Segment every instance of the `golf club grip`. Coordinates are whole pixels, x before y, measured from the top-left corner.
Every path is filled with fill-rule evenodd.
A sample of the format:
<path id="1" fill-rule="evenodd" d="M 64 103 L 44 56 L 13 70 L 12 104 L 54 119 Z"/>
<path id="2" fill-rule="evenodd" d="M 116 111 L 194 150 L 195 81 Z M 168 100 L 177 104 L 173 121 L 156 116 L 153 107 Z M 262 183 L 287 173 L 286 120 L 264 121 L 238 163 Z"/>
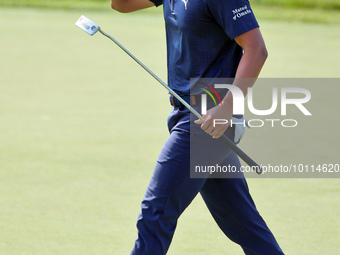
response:
<path id="1" fill-rule="evenodd" d="M 227 146 L 233 151 L 246 163 L 251 167 L 254 169 L 254 167 L 257 174 L 261 174 L 262 172 L 262 168 L 253 160 L 245 153 L 230 140 L 226 135 L 222 135 L 219 139 L 226 143 Z"/>

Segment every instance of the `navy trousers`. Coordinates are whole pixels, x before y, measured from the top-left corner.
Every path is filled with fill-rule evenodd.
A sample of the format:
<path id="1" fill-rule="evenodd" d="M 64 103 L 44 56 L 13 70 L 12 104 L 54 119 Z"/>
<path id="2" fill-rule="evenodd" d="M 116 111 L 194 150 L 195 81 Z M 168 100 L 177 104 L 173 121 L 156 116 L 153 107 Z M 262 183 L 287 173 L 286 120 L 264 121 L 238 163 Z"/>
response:
<path id="1" fill-rule="evenodd" d="M 141 205 L 141 211 L 137 220 L 138 237 L 135 242 L 131 255 L 163 255 L 167 253 L 177 224 L 177 220 L 196 195 L 200 193 L 210 212 L 217 224 L 227 237 L 241 246 L 246 255 L 282 255 L 283 253 L 271 232 L 257 210 L 249 192 L 246 181 L 242 176 L 237 178 L 213 178 L 208 174 L 199 178 L 190 178 L 190 164 L 193 160 L 192 149 L 196 148 L 199 155 L 194 157 L 198 164 L 210 162 L 240 167 L 240 163 L 236 154 L 232 152 L 218 139 L 213 139 L 199 128 L 200 126 L 192 123 L 195 118 L 185 107 L 175 107 L 167 120 L 170 134 L 160 154 L 149 184 Z M 231 139 L 234 135 L 232 128 L 228 128 L 226 133 Z"/>

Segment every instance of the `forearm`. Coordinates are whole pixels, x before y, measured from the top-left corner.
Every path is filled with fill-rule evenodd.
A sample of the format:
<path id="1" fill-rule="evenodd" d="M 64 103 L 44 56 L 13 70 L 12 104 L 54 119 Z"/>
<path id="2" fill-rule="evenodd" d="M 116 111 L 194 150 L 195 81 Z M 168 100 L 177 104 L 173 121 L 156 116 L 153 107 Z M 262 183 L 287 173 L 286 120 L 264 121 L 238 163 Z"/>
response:
<path id="1" fill-rule="evenodd" d="M 154 6 L 154 5 L 151 1 L 147 0 L 111 0 L 111 5 L 112 9 L 116 10 L 120 12 L 125 13 L 131 12 Z"/>
<path id="2" fill-rule="evenodd" d="M 124 0 L 111 0 L 111 8 L 119 11 L 126 3 L 128 1 Z"/>

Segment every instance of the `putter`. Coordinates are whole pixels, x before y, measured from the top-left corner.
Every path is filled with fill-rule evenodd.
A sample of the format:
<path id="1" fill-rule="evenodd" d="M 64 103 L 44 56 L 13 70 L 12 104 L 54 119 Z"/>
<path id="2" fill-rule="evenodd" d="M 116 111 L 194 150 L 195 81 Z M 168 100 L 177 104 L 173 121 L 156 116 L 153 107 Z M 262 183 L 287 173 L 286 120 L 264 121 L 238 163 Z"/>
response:
<path id="1" fill-rule="evenodd" d="M 166 89 L 176 98 L 198 118 L 204 122 L 204 120 L 201 115 L 184 100 L 175 92 L 164 82 L 140 61 L 113 37 L 101 30 L 100 26 L 95 23 L 87 18 L 83 15 L 77 20 L 78 21 L 74 24 L 87 33 L 92 36 L 98 31 L 105 36 L 111 40 L 126 53 L 154 78 Z M 245 153 L 239 148 L 226 136 L 222 135 L 219 139 L 220 139 L 232 150 L 246 163 L 254 169 L 258 174 L 262 174 L 262 168 L 253 160 Z"/>

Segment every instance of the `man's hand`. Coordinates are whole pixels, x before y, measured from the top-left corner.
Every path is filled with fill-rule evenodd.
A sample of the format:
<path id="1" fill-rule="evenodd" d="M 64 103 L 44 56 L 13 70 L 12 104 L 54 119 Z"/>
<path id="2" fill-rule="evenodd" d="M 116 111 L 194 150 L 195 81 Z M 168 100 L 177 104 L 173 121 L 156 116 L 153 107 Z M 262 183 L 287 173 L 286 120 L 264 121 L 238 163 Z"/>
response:
<path id="1" fill-rule="evenodd" d="M 218 138 L 223 135 L 224 131 L 225 132 L 229 125 L 232 117 L 232 107 L 228 106 L 227 104 L 223 104 L 223 105 L 220 104 L 208 110 L 206 114 L 201 117 L 204 119 L 204 123 L 203 121 L 199 119 L 194 121 L 195 124 L 201 124 L 201 129 L 212 136 L 214 138 Z M 229 121 L 225 124 L 215 124 L 214 120 L 218 120 L 218 119 L 222 120 L 226 120 Z"/>

